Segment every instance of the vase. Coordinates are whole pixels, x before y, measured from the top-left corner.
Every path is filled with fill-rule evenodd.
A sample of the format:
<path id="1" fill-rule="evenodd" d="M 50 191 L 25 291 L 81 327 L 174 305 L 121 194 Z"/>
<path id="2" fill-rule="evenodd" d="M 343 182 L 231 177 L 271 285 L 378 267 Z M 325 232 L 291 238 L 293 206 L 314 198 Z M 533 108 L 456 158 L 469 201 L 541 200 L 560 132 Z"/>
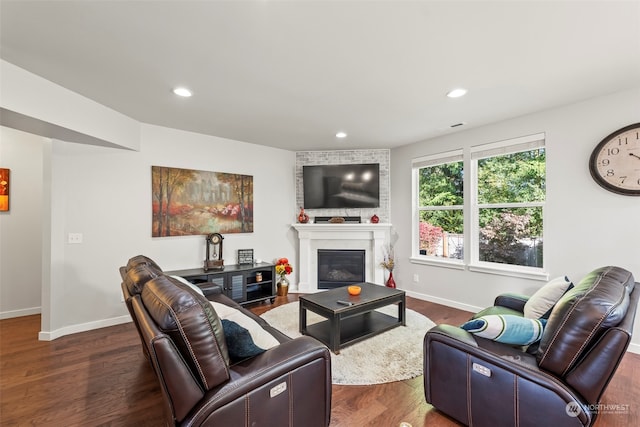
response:
<path id="1" fill-rule="evenodd" d="M 301 223 L 308 223 L 309 219 L 309 217 L 305 212 L 303 207 L 301 207 L 300 210 L 300 212 L 298 216 L 298 222 Z"/>
<path id="2" fill-rule="evenodd" d="M 287 296 L 288 294 L 289 287 L 289 283 L 288 279 L 284 276 L 281 276 L 278 281 L 277 284 L 277 295 L 280 296 Z"/>
<path id="3" fill-rule="evenodd" d="M 386 286 L 392 288 L 396 288 L 396 284 L 394 280 L 392 271 L 389 271 L 389 276 L 386 282 Z"/>

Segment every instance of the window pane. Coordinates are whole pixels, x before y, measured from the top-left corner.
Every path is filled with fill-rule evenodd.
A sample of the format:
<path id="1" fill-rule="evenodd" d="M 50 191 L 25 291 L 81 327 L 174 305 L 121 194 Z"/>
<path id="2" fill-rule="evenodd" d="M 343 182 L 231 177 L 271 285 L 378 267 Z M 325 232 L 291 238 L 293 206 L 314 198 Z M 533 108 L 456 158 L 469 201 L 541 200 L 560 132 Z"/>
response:
<path id="1" fill-rule="evenodd" d="M 483 261 L 524 266 L 543 267 L 542 214 L 542 207 L 532 208 L 490 209 L 479 209 L 480 218 L 479 259 Z"/>
<path id="2" fill-rule="evenodd" d="M 545 157 L 545 150 L 542 148 L 534 150 L 487 158 L 478 160 L 478 200 L 479 204 L 498 203 L 531 202 L 545 201 L 545 178 L 546 174 Z"/>
<path id="3" fill-rule="evenodd" d="M 443 210 L 441 211 L 420 211 L 419 234 L 419 249 L 421 255 L 438 256 L 448 258 L 463 259 L 464 249 L 463 226 L 463 210 Z"/>
<path id="4" fill-rule="evenodd" d="M 463 205 L 463 161 L 456 162 L 427 167 L 419 169 L 419 189 L 418 200 L 419 206 L 442 206 Z"/>

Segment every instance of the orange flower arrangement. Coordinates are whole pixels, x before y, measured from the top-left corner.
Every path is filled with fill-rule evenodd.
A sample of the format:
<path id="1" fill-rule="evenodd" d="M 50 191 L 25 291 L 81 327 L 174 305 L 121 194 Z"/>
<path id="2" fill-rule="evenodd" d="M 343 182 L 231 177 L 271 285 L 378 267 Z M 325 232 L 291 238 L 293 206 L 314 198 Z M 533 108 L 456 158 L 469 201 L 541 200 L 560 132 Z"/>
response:
<path id="1" fill-rule="evenodd" d="M 289 262 L 287 258 L 279 258 L 276 262 L 275 268 L 276 274 L 280 276 L 280 278 L 284 278 L 284 276 L 292 273 L 293 269 Z"/>

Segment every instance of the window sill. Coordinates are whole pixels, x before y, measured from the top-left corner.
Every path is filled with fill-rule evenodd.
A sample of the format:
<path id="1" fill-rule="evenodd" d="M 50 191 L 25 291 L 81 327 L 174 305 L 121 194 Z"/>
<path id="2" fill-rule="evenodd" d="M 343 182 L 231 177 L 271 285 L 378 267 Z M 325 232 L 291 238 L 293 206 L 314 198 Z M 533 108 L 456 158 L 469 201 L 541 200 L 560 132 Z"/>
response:
<path id="1" fill-rule="evenodd" d="M 528 267 L 519 267 L 488 263 L 479 263 L 475 264 L 469 264 L 469 270 L 471 271 L 491 274 L 500 275 L 543 281 L 548 281 L 550 277 L 548 273 L 540 269 Z"/>
<path id="2" fill-rule="evenodd" d="M 549 281 L 549 273 L 539 269 L 527 267 L 518 267 L 487 263 L 468 264 L 468 271 L 522 278 L 541 281 Z M 410 257 L 410 263 L 460 270 L 466 269 L 467 267 L 461 260 L 433 257 L 415 257 Z"/>
<path id="3" fill-rule="evenodd" d="M 410 257 L 410 262 L 414 264 L 418 264 L 434 266 L 455 269 L 462 270 L 466 269 L 464 263 L 460 260 L 454 260 L 446 258 L 430 257 L 426 257 Z"/>

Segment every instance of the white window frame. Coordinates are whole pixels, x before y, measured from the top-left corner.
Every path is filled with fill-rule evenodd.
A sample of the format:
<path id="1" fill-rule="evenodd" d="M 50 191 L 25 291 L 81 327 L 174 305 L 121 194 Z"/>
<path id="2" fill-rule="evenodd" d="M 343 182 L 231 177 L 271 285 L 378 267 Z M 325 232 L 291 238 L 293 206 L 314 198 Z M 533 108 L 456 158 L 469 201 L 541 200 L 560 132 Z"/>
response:
<path id="1" fill-rule="evenodd" d="M 462 149 L 450 151 L 412 159 L 412 210 L 413 214 L 412 235 L 412 253 L 411 262 L 422 264 L 442 266 L 457 269 L 464 269 L 466 264 L 464 260 L 423 255 L 419 255 L 419 232 L 420 214 L 421 210 L 462 210 L 464 218 L 464 232 L 466 241 L 466 214 L 464 202 L 463 205 L 447 206 L 441 206 L 430 208 L 421 208 L 419 205 L 418 191 L 419 187 L 419 170 L 424 167 L 435 166 L 443 164 L 463 161 L 464 168 L 464 153 Z M 465 243 L 464 257 L 466 258 L 468 250 Z M 465 187 L 466 189 L 466 176 L 465 179 Z"/>
<path id="2" fill-rule="evenodd" d="M 543 251 L 543 268 L 479 261 L 479 213 L 482 208 L 542 207 L 543 213 L 543 225 L 545 222 L 545 202 L 489 204 L 478 204 L 478 160 L 499 155 L 509 154 L 541 148 L 545 148 L 545 133 L 540 133 L 531 135 L 485 144 L 479 145 L 418 158 L 412 160 L 412 189 L 413 211 L 412 240 L 412 255 L 410 262 L 418 264 L 424 264 L 457 269 L 463 269 L 467 268 L 471 271 L 525 278 L 537 280 L 548 280 L 549 276 L 545 270 L 547 250 Z M 463 206 L 464 218 L 464 260 L 444 258 L 419 254 L 419 214 L 418 197 L 419 177 L 418 172 L 420 168 L 457 161 L 464 160 L 464 202 Z M 543 242 L 544 240 L 544 225 L 543 226 Z"/>

